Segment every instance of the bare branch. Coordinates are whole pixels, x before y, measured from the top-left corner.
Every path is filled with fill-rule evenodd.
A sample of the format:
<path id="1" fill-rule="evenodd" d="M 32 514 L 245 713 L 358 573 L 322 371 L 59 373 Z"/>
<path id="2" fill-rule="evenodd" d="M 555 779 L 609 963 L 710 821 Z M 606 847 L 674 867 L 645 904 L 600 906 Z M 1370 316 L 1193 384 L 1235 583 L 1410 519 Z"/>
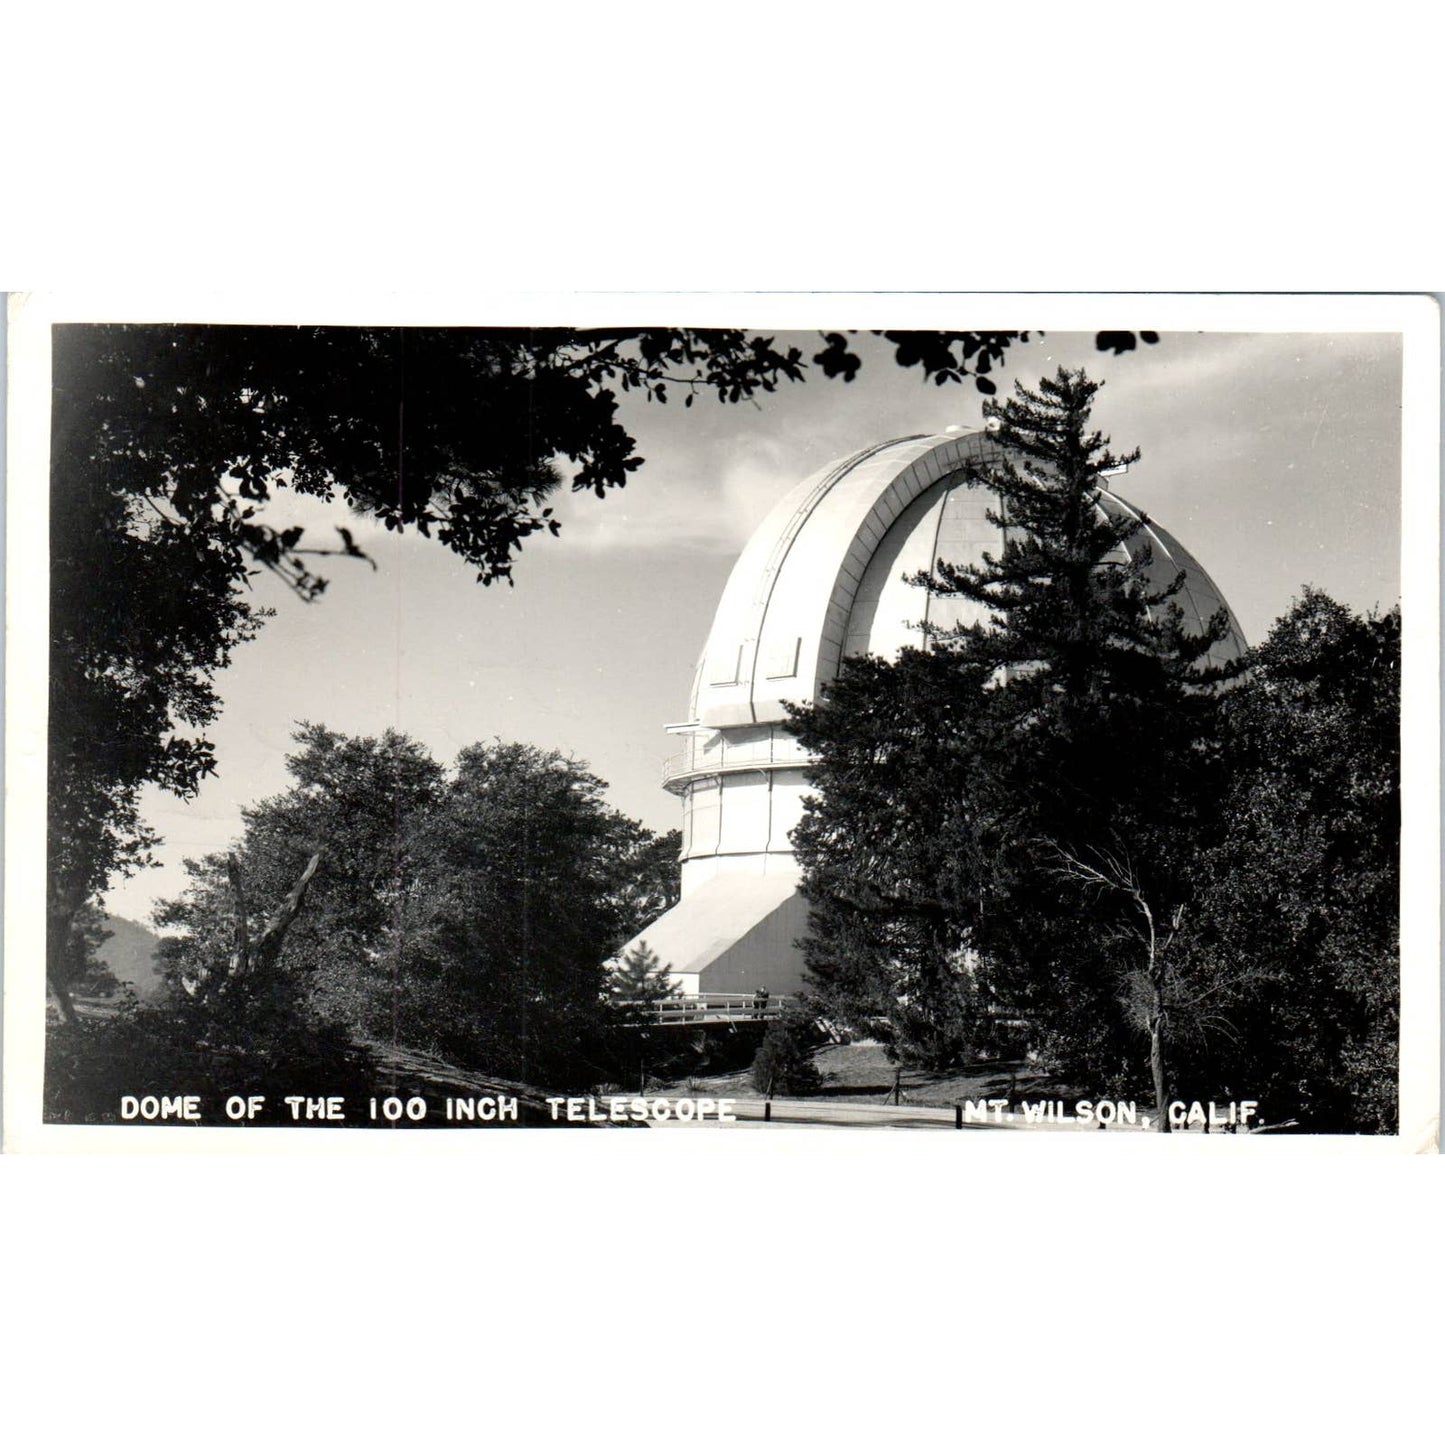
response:
<path id="1" fill-rule="evenodd" d="M 302 874 L 279 909 L 269 922 L 256 943 L 255 956 L 257 963 L 264 967 L 274 963 L 279 954 L 286 933 L 303 907 L 307 891 L 323 856 L 319 851 L 311 856 Z"/>

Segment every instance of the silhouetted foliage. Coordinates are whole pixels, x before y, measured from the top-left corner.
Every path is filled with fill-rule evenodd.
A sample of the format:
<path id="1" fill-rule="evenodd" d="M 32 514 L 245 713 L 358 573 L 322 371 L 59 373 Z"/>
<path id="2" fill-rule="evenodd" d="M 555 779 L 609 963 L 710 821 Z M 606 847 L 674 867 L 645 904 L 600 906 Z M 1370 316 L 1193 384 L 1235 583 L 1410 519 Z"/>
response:
<path id="1" fill-rule="evenodd" d="M 893 349 L 897 363 L 903 367 L 920 367 L 924 377 L 939 385 L 961 382 L 970 375 L 978 392 L 992 396 L 997 389 L 987 373 L 1002 363 L 1011 344 L 1029 341 L 1030 332 L 876 331 L 872 334 L 884 337 Z M 812 358 L 827 377 L 841 376 L 845 382 L 853 381 L 861 368 L 861 358 L 849 348 L 845 333 L 832 332 L 824 334 L 825 348 Z"/>
<path id="2" fill-rule="evenodd" d="M 1398 1121 L 1400 808 L 1400 612 L 1362 618 L 1320 591 L 1308 589 L 1250 656 L 1247 683 L 1231 691 L 1222 707 L 1223 738 L 1231 768 L 1223 837 L 1200 855 L 1197 948 L 1221 966 L 1253 969 L 1260 982 L 1195 1070 L 1229 1080 L 1236 1095 L 1259 1098 L 1265 1117 L 1278 1124 L 1293 1119 L 1312 1131 L 1394 1132 Z"/>
<path id="3" fill-rule="evenodd" d="M 131 1001 L 110 1017 L 81 1019 L 75 1027 L 51 1032 L 46 1044 L 44 1117 L 51 1123 L 115 1123 L 123 1095 L 199 1095 L 209 1123 L 221 1122 L 220 1105 L 228 1095 L 264 1095 L 273 1105 L 269 1122 L 283 1122 L 279 1101 L 288 1094 L 361 1097 L 375 1080 L 374 1064 L 365 1049 L 354 1041 L 345 1025 L 320 1018 L 306 998 L 304 976 L 280 969 L 246 979 L 242 985 L 197 1000 L 178 990 L 148 1002 Z"/>
<path id="4" fill-rule="evenodd" d="M 1138 333 L 1123 331 L 1102 331 L 1096 335 L 1096 349 L 1102 352 L 1109 351 L 1116 355 L 1135 350 L 1140 340 L 1146 344 L 1155 344 L 1159 341 L 1158 333 L 1151 331 L 1142 331 Z"/>

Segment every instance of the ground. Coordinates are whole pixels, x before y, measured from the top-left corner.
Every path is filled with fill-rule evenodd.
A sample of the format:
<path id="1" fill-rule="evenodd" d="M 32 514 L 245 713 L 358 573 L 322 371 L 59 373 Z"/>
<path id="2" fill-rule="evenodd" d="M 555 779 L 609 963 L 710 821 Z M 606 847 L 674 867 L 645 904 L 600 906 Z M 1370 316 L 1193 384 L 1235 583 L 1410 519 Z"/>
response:
<path id="1" fill-rule="evenodd" d="M 906 1104 L 943 1106 L 968 1098 L 1003 1098 L 1022 1092 L 1032 1099 L 1069 1097 L 1046 1072 L 1023 1061 L 982 1063 L 942 1073 L 904 1067 L 901 1077 L 902 1101 Z M 891 1101 L 896 1073 L 880 1043 L 859 1042 L 825 1046 L 813 1058 L 824 1081 L 821 1091 L 813 1097 L 839 1102 L 884 1103 Z M 680 1081 L 676 1086 L 656 1086 L 666 1093 L 669 1087 L 699 1094 L 734 1097 L 757 1097 L 748 1068 L 735 1072 Z"/>

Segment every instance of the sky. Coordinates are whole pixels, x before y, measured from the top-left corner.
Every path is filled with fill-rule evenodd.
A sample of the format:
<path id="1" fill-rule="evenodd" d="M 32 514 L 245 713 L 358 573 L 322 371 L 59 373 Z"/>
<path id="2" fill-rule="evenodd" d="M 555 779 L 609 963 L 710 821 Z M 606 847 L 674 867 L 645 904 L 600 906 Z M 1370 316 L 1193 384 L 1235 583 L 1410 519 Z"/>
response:
<path id="1" fill-rule="evenodd" d="M 378 565 L 331 559 L 324 598 L 305 605 L 263 573 L 253 600 L 277 613 L 217 678 L 223 714 L 212 730 L 219 771 L 190 803 L 148 790 L 144 814 L 163 837 L 159 866 L 111 888 L 105 904 L 112 913 L 146 923 L 154 903 L 184 890 L 183 859 L 223 849 L 241 833 L 241 808 L 289 787 L 284 759 L 302 719 L 360 736 L 399 728 L 449 763 L 466 744 L 500 738 L 553 748 L 584 763 L 609 784 L 609 802 L 658 830 L 678 826 L 681 804 L 661 789 L 662 763 L 677 746 L 663 728 L 685 720 L 691 675 L 731 567 L 752 531 L 793 484 L 832 460 L 891 437 L 982 425 L 981 397 L 971 384 L 936 386 L 895 363 L 884 344 L 859 337 L 864 368 L 851 385 L 817 374 L 753 405 L 658 405 L 622 397 L 623 419 L 646 461 L 626 487 L 603 498 L 563 491 L 553 503 L 562 535 L 530 541 L 514 566 L 515 586 L 479 586 L 465 566 L 433 541 L 394 535 L 324 504 L 288 497 L 272 519 L 308 526 L 307 545 L 324 543 L 337 523 L 348 525 Z M 1309 583 L 1362 612 L 1399 601 L 1401 342 L 1393 333 L 1163 333 L 1159 344 L 1117 357 L 1096 350 L 1092 333 L 1038 332 L 1009 350 L 999 388 L 1078 365 L 1105 382 L 1093 418 L 1118 450 L 1144 453 L 1114 489 L 1173 533 L 1210 573 L 1254 644 Z M 813 355 L 818 333 L 773 333 Z"/>

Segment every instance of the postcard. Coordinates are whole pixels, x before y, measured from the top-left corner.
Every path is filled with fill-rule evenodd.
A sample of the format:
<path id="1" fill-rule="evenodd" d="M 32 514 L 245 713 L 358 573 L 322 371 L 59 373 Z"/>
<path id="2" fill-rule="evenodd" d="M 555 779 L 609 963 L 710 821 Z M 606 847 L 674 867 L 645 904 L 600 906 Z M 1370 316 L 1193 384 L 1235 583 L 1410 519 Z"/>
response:
<path id="1" fill-rule="evenodd" d="M 10 308 L 4 1148 L 16 1151 L 483 1151 L 505 1130 L 953 1132 L 956 1146 L 1245 1153 L 1313 1146 L 1368 1154 L 1435 1150 L 1439 1107 L 1439 316 L 1433 300 L 1408 296 L 501 296 L 277 317 L 258 299 L 13 297 Z"/>

